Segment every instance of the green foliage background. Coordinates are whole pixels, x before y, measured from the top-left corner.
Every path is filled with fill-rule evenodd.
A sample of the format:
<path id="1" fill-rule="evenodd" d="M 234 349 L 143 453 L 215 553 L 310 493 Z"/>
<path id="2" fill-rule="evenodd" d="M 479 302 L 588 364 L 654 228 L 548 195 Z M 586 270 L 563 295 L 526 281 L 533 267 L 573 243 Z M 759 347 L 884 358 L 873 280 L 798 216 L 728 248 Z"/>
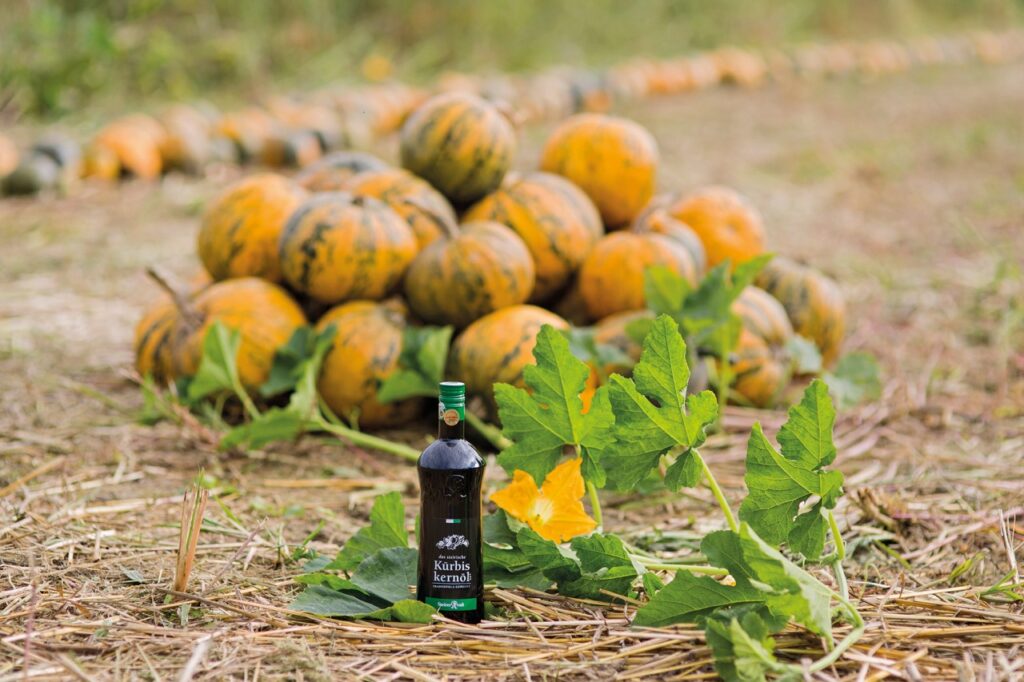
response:
<path id="1" fill-rule="evenodd" d="M 313 86 L 337 80 L 359 80 L 359 62 L 371 52 L 393 59 L 399 77 L 419 81 L 444 69 L 487 70 L 530 70 L 554 63 L 600 66 L 635 55 L 665 56 L 725 43 L 756 45 L 791 43 L 814 38 L 900 36 L 1006 25 L 1024 20 L 1024 0 L 548 0 L 107 0 L 5 0 L 0 18 L 0 107 L 46 118 L 95 106 L 121 109 L 125 100 L 169 100 L 216 94 L 218 98 L 242 98 L 270 82 L 281 86 Z"/>

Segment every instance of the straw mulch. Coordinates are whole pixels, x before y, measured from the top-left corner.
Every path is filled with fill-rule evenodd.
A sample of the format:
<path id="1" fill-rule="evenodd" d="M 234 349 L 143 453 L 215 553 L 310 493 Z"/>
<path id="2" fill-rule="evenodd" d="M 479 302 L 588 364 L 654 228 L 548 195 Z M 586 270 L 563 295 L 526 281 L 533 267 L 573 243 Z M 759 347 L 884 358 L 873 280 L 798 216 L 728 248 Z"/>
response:
<path id="1" fill-rule="evenodd" d="M 167 179 L 161 186 L 82 191 L 71 200 L 0 203 L 0 680 L 43 679 L 609 679 L 708 679 L 714 676 L 701 634 L 688 627 L 644 631 L 629 627 L 635 605 L 588 603 L 520 590 L 494 590 L 488 597 L 503 615 L 476 628 L 441 622 L 426 626 L 340 622 L 288 612 L 300 566 L 292 555 L 312 533 L 309 548 L 331 554 L 364 522 L 373 496 L 393 489 L 415 502 L 414 472 L 385 456 L 311 439 L 243 456 L 217 453 L 214 435 L 191 419 L 148 427 L 135 423 L 142 399 L 128 377 L 131 328 L 152 294 L 140 271 L 157 261 L 186 276 L 192 271 L 196 209 L 218 184 Z M 843 414 L 837 427 L 838 464 L 848 479 L 838 517 L 848 545 L 850 588 L 869 626 L 861 642 L 815 679 L 1010 680 L 1024 678 L 1024 612 L 1021 549 L 1024 538 L 1024 361 L 1020 311 L 1024 309 L 1024 280 L 1013 267 L 1023 252 L 1020 139 L 1024 139 L 1024 72 L 1009 67 L 922 74 L 866 85 L 823 83 L 804 90 L 722 91 L 660 102 L 630 113 L 652 128 L 664 151 L 663 184 L 684 187 L 715 179 L 741 188 L 763 209 L 777 250 L 806 258 L 839 277 L 850 302 L 850 346 L 878 355 L 888 377 L 882 400 Z M 638 533 L 657 527 L 684 553 L 720 521 L 710 496 L 700 489 L 674 497 L 606 498 L 606 525 L 615 532 Z M 736 409 L 728 412 L 725 429 L 704 450 L 733 501 L 741 498 L 745 435 L 756 418 L 773 434 L 785 415 Z M 172 593 L 183 494 L 201 467 L 212 489 L 187 591 Z M 795 628 L 777 639 L 781 657 L 796 662 L 821 655 L 821 643 Z M 426 426 L 394 436 L 421 445 Z M 501 483 L 499 467 L 491 467 L 488 487 Z"/>

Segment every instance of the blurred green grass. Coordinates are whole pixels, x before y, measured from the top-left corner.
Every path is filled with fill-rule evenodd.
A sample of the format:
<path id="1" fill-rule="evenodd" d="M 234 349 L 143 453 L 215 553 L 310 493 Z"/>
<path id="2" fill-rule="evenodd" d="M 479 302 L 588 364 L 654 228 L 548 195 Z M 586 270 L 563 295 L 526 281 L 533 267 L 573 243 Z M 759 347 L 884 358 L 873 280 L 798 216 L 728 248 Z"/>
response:
<path id="1" fill-rule="evenodd" d="M 144 107 L 146 103 L 201 97 L 230 102 L 265 90 L 310 87 L 336 81 L 361 81 L 360 65 L 370 54 L 384 57 L 394 65 L 395 76 L 418 83 L 446 69 L 482 72 L 535 70 L 554 63 L 601 67 L 632 56 L 667 56 L 728 43 L 755 46 L 786 44 L 815 39 L 896 37 L 1002 26 L 1024 20 L 1024 0 L 564 0 L 288 0 L 5 0 L 0 21 L 0 106 L 28 117 L 46 119 L 84 111 Z"/>

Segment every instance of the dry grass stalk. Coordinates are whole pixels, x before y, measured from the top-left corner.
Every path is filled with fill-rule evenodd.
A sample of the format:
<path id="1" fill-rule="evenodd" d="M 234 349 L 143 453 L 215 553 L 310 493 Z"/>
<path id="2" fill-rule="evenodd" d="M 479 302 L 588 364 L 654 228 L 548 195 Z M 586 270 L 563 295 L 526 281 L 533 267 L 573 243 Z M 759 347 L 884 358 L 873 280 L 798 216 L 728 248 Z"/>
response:
<path id="1" fill-rule="evenodd" d="M 175 592 L 187 592 L 188 581 L 194 564 L 198 540 L 205 510 L 208 501 L 209 491 L 201 486 L 196 482 L 183 498 L 182 507 L 179 541 L 173 588 Z"/>

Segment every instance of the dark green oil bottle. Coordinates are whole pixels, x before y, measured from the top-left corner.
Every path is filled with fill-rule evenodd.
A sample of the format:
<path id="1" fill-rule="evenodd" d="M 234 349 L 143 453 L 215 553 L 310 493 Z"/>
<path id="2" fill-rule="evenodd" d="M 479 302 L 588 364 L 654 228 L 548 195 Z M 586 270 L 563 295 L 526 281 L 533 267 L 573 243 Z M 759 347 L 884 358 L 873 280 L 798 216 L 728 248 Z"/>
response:
<path id="1" fill-rule="evenodd" d="M 417 591 L 417 599 L 435 607 L 446 617 L 465 623 L 478 623 L 484 615 L 482 549 L 482 504 L 481 493 L 485 462 L 478 452 L 465 438 L 465 385 L 460 382 L 442 382 L 440 386 L 438 439 L 425 449 L 418 460 L 418 471 L 421 491 L 420 544 Z"/>

